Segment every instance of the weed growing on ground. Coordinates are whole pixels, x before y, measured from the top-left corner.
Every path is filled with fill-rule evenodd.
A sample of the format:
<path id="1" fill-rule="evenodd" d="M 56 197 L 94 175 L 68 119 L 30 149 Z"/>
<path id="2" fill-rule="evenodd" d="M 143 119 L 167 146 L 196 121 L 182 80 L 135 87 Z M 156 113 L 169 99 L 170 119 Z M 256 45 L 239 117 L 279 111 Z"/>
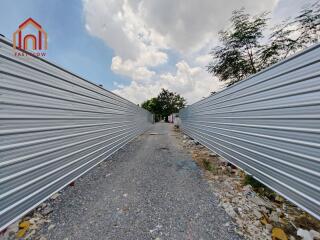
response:
<path id="1" fill-rule="evenodd" d="M 277 196 L 277 194 L 272 190 L 259 181 L 254 178 L 253 176 L 249 175 L 245 175 L 244 179 L 243 180 L 243 185 L 251 185 L 254 191 L 258 193 L 262 196 L 264 196 L 268 198 L 269 199 L 274 201 Z"/>
<path id="2" fill-rule="evenodd" d="M 217 173 L 217 169 L 215 165 L 209 160 L 207 159 L 203 159 L 202 161 L 204 169 L 211 172 L 211 173 L 215 173 L 213 174 Z"/>

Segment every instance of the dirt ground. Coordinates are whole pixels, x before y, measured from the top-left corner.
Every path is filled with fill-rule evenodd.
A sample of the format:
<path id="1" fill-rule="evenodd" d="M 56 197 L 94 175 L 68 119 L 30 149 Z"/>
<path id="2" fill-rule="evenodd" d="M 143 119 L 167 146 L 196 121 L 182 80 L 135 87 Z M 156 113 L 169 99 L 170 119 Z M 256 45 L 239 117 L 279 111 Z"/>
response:
<path id="1" fill-rule="evenodd" d="M 237 168 L 218 155 L 206 148 L 196 141 L 183 134 L 179 129 L 175 129 L 176 135 L 180 140 L 182 147 L 188 151 L 199 166 L 203 169 L 205 177 L 212 187 L 212 190 L 220 200 L 220 204 L 233 219 L 237 224 L 237 233 L 248 239 L 278 239 L 282 240 L 289 239 L 302 239 L 310 236 L 314 239 L 320 239 L 320 222 L 312 216 L 286 200 L 251 177 L 245 174 L 242 170 Z"/>

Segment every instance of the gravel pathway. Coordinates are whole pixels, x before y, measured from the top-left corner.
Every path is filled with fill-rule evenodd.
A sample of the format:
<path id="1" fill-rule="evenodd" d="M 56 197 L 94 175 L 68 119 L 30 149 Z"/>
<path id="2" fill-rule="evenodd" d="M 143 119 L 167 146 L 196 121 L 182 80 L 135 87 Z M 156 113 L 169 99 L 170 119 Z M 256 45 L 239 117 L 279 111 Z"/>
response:
<path id="1" fill-rule="evenodd" d="M 59 200 L 53 207 L 53 212 L 50 217 L 55 227 L 48 230 L 48 226 L 44 226 L 39 233 L 48 239 L 80 240 L 99 239 L 140 239 L 196 239 L 241 239 L 233 230 L 233 226 L 230 219 L 221 207 L 218 207 L 218 202 L 210 190 L 206 181 L 202 178 L 200 170 L 190 156 L 180 146 L 171 125 L 163 123 L 158 123 L 149 131 L 134 140 L 107 160 L 86 174 L 75 182 L 75 186 L 66 188 L 62 193 Z"/>

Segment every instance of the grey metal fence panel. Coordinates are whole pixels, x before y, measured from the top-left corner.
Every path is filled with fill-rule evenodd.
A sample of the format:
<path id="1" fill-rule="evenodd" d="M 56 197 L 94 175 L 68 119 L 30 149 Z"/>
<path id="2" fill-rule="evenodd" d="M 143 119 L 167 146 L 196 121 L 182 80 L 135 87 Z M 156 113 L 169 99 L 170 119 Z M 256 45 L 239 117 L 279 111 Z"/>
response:
<path id="1" fill-rule="evenodd" d="M 320 220 L 320 84 L 320 45 L 318 44 L 247 79 L 227 88 L 220 92 L 191 105 L 180 111 L 181 127 L 184 132 L 235 165 L 243 169 L 265 184 L 308 212 Z"/>
<path id="2" fill-rule="evenodd" d="M 105 159 L 151 126 L 152 116 L 149 112 L 128 101 L 49 62 L 35 57 L 15 57 L 13 53 L 12 44 L 4 38 L 0 38 L 0 226 L 1 230 L 9 224 L 32 209 L 46 199 Z"/>

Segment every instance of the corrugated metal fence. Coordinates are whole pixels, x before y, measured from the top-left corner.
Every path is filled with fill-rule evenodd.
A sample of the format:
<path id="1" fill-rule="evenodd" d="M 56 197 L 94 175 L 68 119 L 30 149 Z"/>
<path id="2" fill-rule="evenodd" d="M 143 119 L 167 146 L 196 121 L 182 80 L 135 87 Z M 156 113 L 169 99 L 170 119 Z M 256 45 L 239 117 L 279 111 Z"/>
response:
<path id="1" fill-rule="evenodd" d="M 182 123 L 181 127 L 184 132 L 235 165 L 243 169 L 264 183 L 316 217 L 320 220 L 320 74 L 320 45 L 316 45 L 245 80 L 181 110 L 180 115 Z"/>
<path id="2" fill-rule="evenodd" d="M 152 115 L 134 104 L 53 64 L 35 57 L 14 57 L 12 46 L 5 38 L 0 38 L 0 180 L 0 229 L 30 210 L 54 193 L 80 176 L 119 149 L 135 137 L 147 130 L 151 125 Z"/>

